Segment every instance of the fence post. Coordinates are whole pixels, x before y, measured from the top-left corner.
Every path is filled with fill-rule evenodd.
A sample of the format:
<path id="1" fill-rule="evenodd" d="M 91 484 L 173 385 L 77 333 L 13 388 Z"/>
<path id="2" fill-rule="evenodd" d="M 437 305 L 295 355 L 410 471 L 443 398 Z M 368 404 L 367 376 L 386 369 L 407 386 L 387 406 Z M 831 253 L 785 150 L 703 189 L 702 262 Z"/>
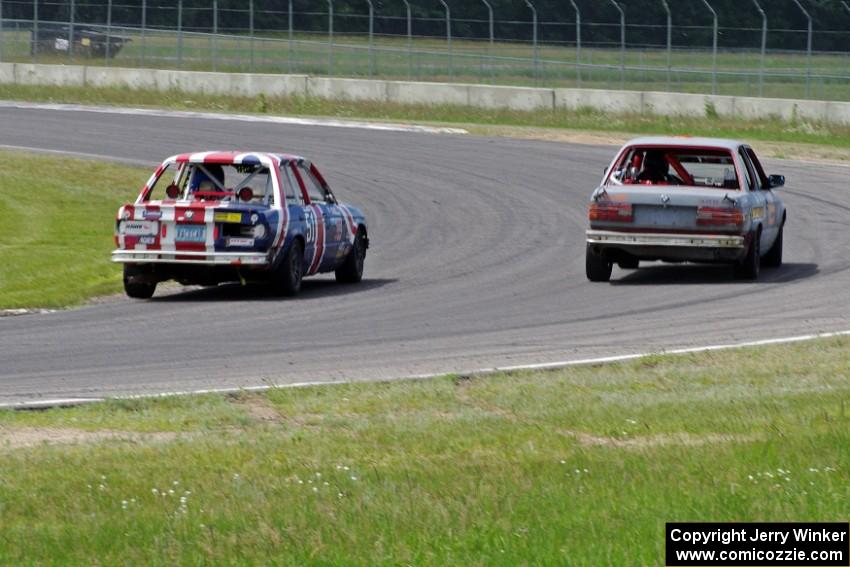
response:
<path id="1" fill-rule="evenodd" d="M 293 71 L 292 62 L 293 38 L 293 0 L 289 0 L 288 3 L 288 71 L 291 75 Z"/>
<path id="2" fill-rule="evenodd" d="M 0 0 L 0 62 L 4 61 L 3 60 L 3 54 L 4 32 L 3 20 L 2 5 L 2 0 Z"/>
<path id="3" fill-rule="evenodd" d="M 250 69 L 252 73 L 255 69 L 255 40 L 254 17 L 254 4 L 253 0 L 249 0 L 249 34 L 250 38 L 249 42 L 250 58 Z"/>
<path id="4" fill-rule="evenodd" d="M 333 62 L 333 0 L 327 0 L 328 10 L 328 77 L 332 76 Z"/>
<path id="5" fill-rule="evenodd" d="M 407 41 L 408 63 L 408 79 L 412 78 L 412 17 L 411 6 L 408 0 L 402 0 L 406 7 L 407 25 Z"/>
<path id="6" fill-rule="evenodd" d="M 486 7 L 488 11 L 489 38 L 489 46 L 492 47 L 494 43 L 494 12 L 492 6 L 488 0 L 482 0 Z"/>
<path id="7" fill-rule="evenodd" d="M 671 72 L 672 50 L 672 15 L 667 0 L 661 0 L 666 13 L 667 31 L 666 45 L 667 57 L 667 90 L 671 92 Z"/>
<path id="8" fill-rule="evenodd" d="M 218 47 L 218 0 L 213 0 L 212 8 L 213 12 L 213 27 L 212 31 L 213 35 L 212 64 L 213 71 L 217 71 Z"/>
<path id="9" fill-rule="evenodd" d="M 581 87 L 582 80 L 580 67 L 581 51 L 581 20 L 580 11 L 574 0 L 569 0 L 576 14 L 576 74 L 577 86 Z"/>
<path id="10" fill-rule="evenodd" d="M 177 8 L 178 9 L 177 34 L 177 61 L 178 69 L 182 68 L 183 46 L 183 33 L 182 29 L 183 11 L 183 0 L 179 0 Z"/>
<path id="11" fill-rule="evenodd" d="M 31 34 L 32 34 L 31 53 L 32 58 L 34 58 L 38 49 L 38 35 L 39 37 L 38 28 L 38 0 L 33 0 L 33 24 Z"/>
<path id="12" fill-rule="evenodd" d="M 451 25 L 451 20 L 450 9 L 445 0 L 439 0 L 445 10 L 446 18 L 446 32 L 448 52 L 448 65 L 449 77 L 453 78 L 452 46 Z"/>
<path id="13" fill-rule="evenodd" d="M 142 66 L 145 66 L 146 56 L 146 9 L 147 7 L 146 0 L 142 0 L 141 11 L 141 23 L 140 21 L 141 29 L 141 58 Z"/>
<path id="14" fill-rule="evenodd" d="M 69 24 L 68 47 L 68 56 L 69 60 L 73 60 L 73 49 L 75 30 L 75 0 L 70 0 L 69 9 Z M 2 0 L 0 0 L 0 4 L 2 4 Z"/>
<path id="15" fill-rule="evenodd" d="M 526 4 L 532 12 L 533 38 L 533 64 L 535 85 L 537 84 L 538 78 L 538 67 L 539 63 L 538 50 L 538 29 L 537 12 L 530 0 L 524 0 Z"/>
<path id="16" fill-rule="evenodd" d="M 107 5 L 107 19 L 106 38 L 105 57 L 106 63 L 108 66 L 111 55 L 111 40 L 112 18 L 112 0 L 108 0 Z"/>
<path id="17" fill-rule="evenodd" d="M 374 71 L 374 52 L 373 48 L 374 26 L 374 8 L 372 0 L 366 0 L 369 10 L 369 20 L 368 43 L 369 69 L 369 77 L 372 78 Z"/>
<path id="18" fill-rule="evenodd" d="M 763 96 L 763 89 L 765 65 L 766 42 L 767 34 L 767 19 L 766 14 L 757 0 L 752 0 L 755 6 L 762 18 L 762 31 L 761 44 L 760 61 L 759 76 L 758 95 L 759 97 Z"/>
<path id="19" fill-rule="evenodd" d="M 623 10 L 616 0 L 609 0 L 620 14 L 620 65 L 621 85 L 621 89 L 624 88 L 624 77 L 625 41 L 625 16 Z"/>
<path id="20" fill-rule="evenodd" d="M 488 34 L 489 40 L 487 50 L 487 55 L 490 60 L 490 66 L 491 84 L 493 81 L 493 69 L 494 67 L 492 59 L 492 53 L 494 45 L 494 12 L 492 6 L 488 0 L 482 0 L 488 11 Z"/>
<path id="21" fill-rule="evenodd" d="M 809 98 L 810 94 L 811 65 L 812 43 L 812 19 L 809 13 L 798 0 L 793 0 L 793 1 L 803 13 L 808 20 L 807 37 L 806 71 L 806 87 L 805 94 L 806 98 Z"/>
<path id="22" fill-rule="evenodd" d="M 703 3 L 713 15 L 713 30 L 712 53 L 712 94 L 717 94 L 717 51 L 718 29 L 718 18 L 716 12 L 707 0 L 702 0 Z"/>

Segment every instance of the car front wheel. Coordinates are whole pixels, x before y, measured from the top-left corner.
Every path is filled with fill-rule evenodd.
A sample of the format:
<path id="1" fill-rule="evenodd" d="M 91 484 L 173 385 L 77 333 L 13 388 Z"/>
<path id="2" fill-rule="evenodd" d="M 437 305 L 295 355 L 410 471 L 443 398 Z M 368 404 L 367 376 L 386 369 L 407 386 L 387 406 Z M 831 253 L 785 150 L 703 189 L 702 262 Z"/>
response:
<path id="1" fill-rule="evenodd" d="M 587 245 L 586 252 L 586 275 L 588 279 L 593 282 L 606 282 L 610 280 L 613 264 L 609 259 L 602 255 L 596 253 L 592 250 L 590 245 Z"/>

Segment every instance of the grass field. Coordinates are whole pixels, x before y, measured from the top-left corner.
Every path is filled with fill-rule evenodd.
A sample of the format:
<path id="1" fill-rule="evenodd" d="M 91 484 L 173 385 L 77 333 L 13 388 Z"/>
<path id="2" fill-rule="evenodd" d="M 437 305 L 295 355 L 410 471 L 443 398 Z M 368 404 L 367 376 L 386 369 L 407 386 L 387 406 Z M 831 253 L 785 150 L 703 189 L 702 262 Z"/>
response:
<path id="1" fill-rule="evenodd" d="M 124 401 L 40 412 L 0 411 L 0 524 L 0 563 L 20 565 L 98 564 L 149 565 L 202 564 L 231 565 L 663 565 L 665 521 L 846 521 L 850 499 L 849 339 L 839 338 L 780 346 L 669 357 L 655 356 L 632 362 L 549 372 L 278 390 L 266 393 Z"/>
<path id="2" fill-rule="evenodd" d="M 112 61 L 78 59 L 79 63 L 227 71 L 283 73 L 287 72 L 342 76 L 490 83 L 516 85 L 575 86 L 598 88 L 710 93 L 712 89 L 712 56 L 709 48 L 672 50 L 668 74 L 667 52 L 663 49 L 627 48 L 623 61 L 625 72 L 621 74 L 620 49 L 584 47 L 581 52 L 581 69 L 576 71 L 576 50 L 571 46 L 540 45 L 535 67 L 533 46 L 528 42 L 497 42 L 491 48 L 487 42 L 454 38 L 450 58 L 445 39 L 415 37 L 409 48 L 405 38 L 385 36 L 376 38 L 371 58 L 366 37 L 362 35 L 336 35 L 332 46 L 325 36 L 297 33 L 291 45 L 282 34 L 266 34 L 251 40 L 248 36 L 184 34 L 181 49 L 176 33 L 150 31 L 143 36 L 131 28 L 115 31 L 133 39 Z M 811 61 L 811 80 L 806 88 L 806 58 L 804 52 L 772 51 L 765 57 L 763 95 L 782 98 L 850 99 L 850 55 L 815 53 Z M 760 55 L 757 51 L 720 51 L 717 61 L 717 94 L 756 96 L 759 92 Z M 30 36 L 28 32 L 5 32 L 4 60 L 30 61 Z M 39 62 L 65 63 L 68 57 L 40 55 Z"/>
<path id="3" fill-rule="evenodd" d="M 58 307 L 77 303 L 91 296 L 115 292 L 121 289 L 121 270 L 109 260 L 114 243 L 112 239 L 115 215 L 120 204 L 133 199 L 150 174 L 148 170 L 92 161 L 0 151 L 0 177 L 3 181 L 0 193 L 0 289 L 0 308 L 43 307 Z"/>

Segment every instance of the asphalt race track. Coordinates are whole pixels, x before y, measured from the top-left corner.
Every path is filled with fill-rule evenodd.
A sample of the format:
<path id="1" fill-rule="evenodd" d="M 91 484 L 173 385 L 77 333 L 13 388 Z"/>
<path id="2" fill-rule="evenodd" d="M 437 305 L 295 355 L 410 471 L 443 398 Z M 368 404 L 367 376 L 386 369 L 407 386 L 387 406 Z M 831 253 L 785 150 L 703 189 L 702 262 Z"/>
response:
<path id="1" fill-rule="evenodd" d="M 779 190 L 790 211 L 785 240 L 785 267 L 763 271 L 759 282 L 738 282 L 727 267 L 658 264 L 630 272 L 615 267 L 611 284 L 590 284 L 584 276 L 584 235 L 587 200 L 615 148 L 454 135 L 446 135 L 66 111 L 0 108 L 0 144 L 95 154 L 128 161 L 156 163 L 174 152 L 211 149 L 286 150 L 313 158 L 341 200 L 362 205 L 370 221 L 371 248 L 366 261 L 366 278 L 361 285 L 340 286 L 329 275 L 306 280 L 300 298 L 276 299 L 258 289 L 228 286 L 157 295 L 151 302 L 122 299 L 62 312 L 0 318 L 0 403 L 320 381 L 365 380 L 574 359 L 762 339 L 850 328 L 850 167 L 767 160 L 769 172 L 786 174 L 789 185 Z"/>

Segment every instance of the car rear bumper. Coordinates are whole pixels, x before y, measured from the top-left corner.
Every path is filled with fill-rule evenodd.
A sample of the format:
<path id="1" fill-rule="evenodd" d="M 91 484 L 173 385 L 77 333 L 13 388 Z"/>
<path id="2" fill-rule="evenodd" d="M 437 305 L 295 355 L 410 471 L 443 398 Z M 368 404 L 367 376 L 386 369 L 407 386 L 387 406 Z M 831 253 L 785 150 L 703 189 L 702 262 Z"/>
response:
<path id="1" fill-rule="evenodd" d="M 588 230 L 586 234 L 588 243 L 595 244 L 611 244 L 620 247 L 628 246 L 675 247 L 704 248 L 724 248 L 743 249 L 745 245 L 745 237 L 737 235 L 676 234 L 656 233 L 629 233 L 612 231 Z"/>
<path id="2" fill-rule="evenodd" d="M 613 260 L 631 257 L 643 260 L 657 260 L 678 262 L 685 261 L 718 263 L 739 261 L 746 252 L 747 240 L 745 236 L 737 235 L 647 233 L 633 233 L 597 230 L 587 230 L 586 237 L 588 246 L 594 253 L 607 256 Z"/>
<path id="3" fill-rule="evenodd" d="M 119 263 L 172 264 L 192 264 L 212 266 L 220 265 L 235 266 L 267 266 L 269 262 L 269 254 L 262 252 L 217 252 L 195 251 L 155 250 L 129 250 L 117 249 L 112 252 L 112 261 Z"/>

